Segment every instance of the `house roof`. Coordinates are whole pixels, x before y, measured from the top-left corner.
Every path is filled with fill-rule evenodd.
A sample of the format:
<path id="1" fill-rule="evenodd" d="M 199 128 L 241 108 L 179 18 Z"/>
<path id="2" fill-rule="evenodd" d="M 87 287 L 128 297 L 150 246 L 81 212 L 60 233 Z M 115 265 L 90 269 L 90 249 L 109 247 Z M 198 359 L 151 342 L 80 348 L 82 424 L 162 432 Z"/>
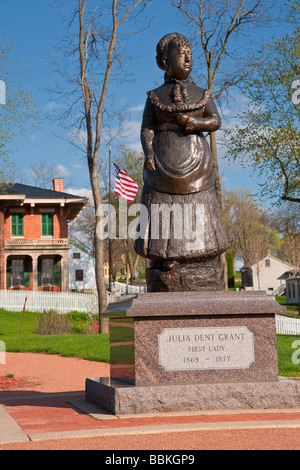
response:
<path id="1" fill-rule="evenodd" d="M 39 198 L 54 199 L 58 198 L 77 199 L 83 199 L 80 196 L 72 195 L 68 193 L 55 191 L 51 189 L 46 189 L 32 186 L 18 183 L 6 185 L 5 189 L 0 191 L 0 195 L 18 195 L 22 194 L 29 198 Z"/>
<path id="2" fill-rule="evenodd" d="M 292 268 L 293 268 L 293 266 L 289 264 L 289 263 L 274 256 L 270 254 L 267 254 L 267 255 L 260 259 L 259 262 L 260 262 L 266 259 L 271 259 L 276 260 L 276 261 L 281 263 L 287 267 Z M 255 263 L 250 267 L 255 267 L 257 263 Z"/>
<path id="3" fill-rule="evenodd" d="M 88 202 L 88 198 L 74 195 L 64 192 L 55 191 L 55 190 L 41 188 L 23 184 L 17 183 L 5 185 L 5 187 L 0 189 L 0 206 L 5 207 L 28 204 L 32 206 L 36 204 L 51 204 L 55 203 L 60 205 L 62 207 L 67 205 L 69 210 L 68 215 L 69 220 L 74 220 Z"/>
<path id="4" fill-rule="evenodd" d="M 298 276 L 300 275 L 300 271 L 297 271 L 299 272 L 295 273 L 291 276 L 286 279 L 286 282 L 294 280 L 299 280 Z"/>
<path id="5" fill-rule="evenodd" d="M 79 250 L 84 252 L 89 255 L 93 257 L 95 257 L 90 248 L 85 245 L 80 241 L 78 241 L 72 237 L 70 239 L 70 245 L 73 246 Z"/>

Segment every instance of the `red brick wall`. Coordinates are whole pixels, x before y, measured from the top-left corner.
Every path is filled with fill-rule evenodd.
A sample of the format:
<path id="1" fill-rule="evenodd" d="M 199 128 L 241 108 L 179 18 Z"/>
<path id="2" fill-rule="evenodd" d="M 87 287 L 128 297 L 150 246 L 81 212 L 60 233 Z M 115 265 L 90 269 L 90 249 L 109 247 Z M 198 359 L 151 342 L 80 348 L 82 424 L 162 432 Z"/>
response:
<path id="1" fill-rule="evenodd" d="M 33 215 L 31 215 L 31 209 L 26 207 L 25 209 L 23 222 L 24 226 L 24 238 L 28 239 L 41 238 L 41 216 L 40 209 L 44 209 L 42 206 L 38 206 L 33 209 Z M 68 225 L 67 208 L 63 207 L 61 217 L 61 208 L 58 206 L 53 214 L 54 238 L 68 238 Z M 10 215 L 13 210 L 11 207 L 9 212 L 7 209 L 5 216 L 5 239 L 11 238 L 11 220 Z"/>

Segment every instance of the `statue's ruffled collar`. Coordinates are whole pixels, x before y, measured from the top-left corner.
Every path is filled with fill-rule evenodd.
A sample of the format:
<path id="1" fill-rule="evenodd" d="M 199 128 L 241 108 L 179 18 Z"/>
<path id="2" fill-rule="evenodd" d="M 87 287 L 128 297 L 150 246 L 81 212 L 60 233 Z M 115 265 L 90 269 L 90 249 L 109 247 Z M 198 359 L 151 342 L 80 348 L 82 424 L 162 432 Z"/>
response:
<path id="1" fill-rule="evenodd" d="M 190 83 L 189 79 L 181 80 L 171 77 L 165 74 L 165 84 L 157 89 L 148 92 L 147 94 L 152 104 L 160 109 L 160 110 L 170 112 L 183 112 L 201 109 L 205 107 L 211 95 L 210 90 L 203 90 L 196 87 L 197 89 L 202 90 L 201 96 L 192 102 L 191 103 L 187 85 L 196 86 Z M 162 93 L 167 84 L 169 89 L 171 84 L 172 86 L 168 94 Z"/>

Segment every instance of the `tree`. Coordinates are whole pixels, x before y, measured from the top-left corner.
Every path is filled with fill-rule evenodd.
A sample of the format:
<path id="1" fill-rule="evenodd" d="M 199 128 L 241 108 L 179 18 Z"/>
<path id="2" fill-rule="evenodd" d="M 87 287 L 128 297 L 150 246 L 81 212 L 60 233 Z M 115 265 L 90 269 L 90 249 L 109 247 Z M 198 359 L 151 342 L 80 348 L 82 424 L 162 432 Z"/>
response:
<path id="1" fill-rule="evenodd" d="M 223 190 L 223 215 L 226 231 L 233 254 L 242 257 L 244 262 L 244 267 L 249 267 L 258 262 L 266 254 L 269 249 L 274 250 L 278 250 L 280 245 L 280 238 L 278 232 L 267 225 L 267 216 L 259 207 L 250 191 L 237 190 L 229 191 Z"/>
<path id="2" fill-rule="evenodd" d="M 142 152 L 138 153 L 133 151 L 129 149 L 124 146 L 121 146 L 122 157 L 116 159 L 116 164 L 126 172 L 138 185 L 139 189 L 135 197 L 134 204 L 139 204 L 141 201 L 141 196 L 143 185 L 143 178 L 144 156 Z M 129 237 L 128 238 L 121 240 L 122 245 L 124 254 L 126 259 L 126 272 L 130 271 L 130 279 L 132 284 L 136 279 L 136 272 L 138 263 L 140 257 L 136 253 L 134 249 L 134 240 Z M 132 218 L 128 217 L 128 222 L 129 224 Z"/>
<path id="3" fill-rule="evenodd" d="M 235 276 L 234 263 L 232 251 L 231 247 L 230 246 L 226 252 L 227 271 L 228 285 L 229 288 L 233 288 L 235 284 Z"/>
<path id="4" fill-rule="evenodd" d="M 227 157 L 239 161 L 244 165 L 251 165 L 257 170 L 259 175 L 264 181 L 262 195 L 280 200 L 300 203 L 300 104 L 294 94 L 295 80 L 299 77 L 300 69 L 299 65 L 300 53 L 299 45 L 300 41 L 300 28 L 297 23 L 293 32 L 276 41 L 268 47 L 270 57 L 264 64 L 246 84 L 244 91 L 249 100 L 249 104 L 243 112 L 239 114 L 240 124 L 233 129 L 228 131 L 228 148 Z M 300 9 L 300 1 L 288 2 Z"/>
<path id="5" fill-rule="evenodd" d="M 62 165 L 53 165 L 46 161 L 36 161 L 30 165 L 27 173 L 30 177 L 36 187 L 40 187 L 46 189 L 53 189 L 53 178 L 64 178 L 64 190 L 65 190 L 72 185 L 72 182 L 68 175 L 64 166 Z"/>
<path id="6" fill-rule="evenodd" d="M 74 101 L 68 111 L 75 114 L 77 125 L 73 125 L 73 131 L 83 137 L 84 147 L 92 191 L 95 213 L 96 228 L 100 226 L 103 218 L 103 199 L 99 179 L 99 175 L 104 163 L 100 158 L 101 146 L 103 140 L 104 118 L 111 112 L 105 105 L 107 99 L 109 83 L 113 69 L 120 61 L 122 52 L 121 47 L 125 40 L 126 35 L 134 33 L 125 29 L 128 22 L 135 14 L 136 18 L 146 4 L 146 0 L 130 0 L 125 3 L 118 0 L 108 0 L 99 8 L 97 1 L 93 8 L 93 0 L 77 0 L 78 7 L 70 24 L 72 25 L 76 17 L 78 21 L 75 36 L 78 42 L 72 45 L 65 55 L 69 62 L 75 57 L 77 63 L 69 75 L 64 70 L 58 71 L 73 88 L 67 94 Z M 99 313 L 103 312 L 107 305 L 106 288 L 103 267 L 103 238 L 99 237 L 96 229 L 94 241 L 96 264 L 96 279 L 98 295 Z"/>
<path id="7" fill-rule="evenodd" d="M 282 238 L 282 243 L 278 255 L 282 259 L 292 265 L 295 272 L 299 270 L 300 264 L 300 213 L 298 203 L 287 201 L 282 203 L 269 217 L 269 224 L 272 228 L 277 230 L 280 234 Z"/>
<path id="8" fill-rule="evenodd" d="M 292 234 L 285 236 L 282 241 L 282 245 L 280 251 L 280 257 L 285 260 L 290 264 L 291 264 L 293 268 L 293 272 L 296 274 L 300 267 L 300 233 L 292 233 Z"/>
<path id="9" fill-rule="evenodd" d="M 0 184 L 3 188 L 8 182 L 12 182 L 14 173 L 14 164 L 11 159 L 12 150 L 10 146 L 15 136 L 18 132 L 23 133 L 25 130 L 25 123 L 29 123 L 35 125 L 38 114 L 36 105 L 35 105 L 31 94 L 15 83 L 14 77 L 17 72 L 18 62 L 11 57 L 11 52 L 14 45 L 14 41 L 7 41 L 5 33 L 0 40 L 0 78 L 2 86 L 1 88 L 0 113 Z"/>

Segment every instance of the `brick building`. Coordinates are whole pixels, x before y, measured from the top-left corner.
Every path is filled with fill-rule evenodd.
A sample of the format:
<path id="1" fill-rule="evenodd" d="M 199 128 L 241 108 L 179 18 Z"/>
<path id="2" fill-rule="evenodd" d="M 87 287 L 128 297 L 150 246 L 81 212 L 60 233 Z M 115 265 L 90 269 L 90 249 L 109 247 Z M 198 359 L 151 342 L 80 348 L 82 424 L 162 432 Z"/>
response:
<path id="1" fill-rule="evenodd" d="M 53 189 L 49 190 L 21 184 L 8 185 L 0 194 L 0 289 L 46 290 L 57 291 L 67 291 L 69 287 L 69 261 L 68 220 L 74 220 L 87 203 L 88 199 L 68 194 L 63 191 L 63 179 L 53 179 Z"/>

